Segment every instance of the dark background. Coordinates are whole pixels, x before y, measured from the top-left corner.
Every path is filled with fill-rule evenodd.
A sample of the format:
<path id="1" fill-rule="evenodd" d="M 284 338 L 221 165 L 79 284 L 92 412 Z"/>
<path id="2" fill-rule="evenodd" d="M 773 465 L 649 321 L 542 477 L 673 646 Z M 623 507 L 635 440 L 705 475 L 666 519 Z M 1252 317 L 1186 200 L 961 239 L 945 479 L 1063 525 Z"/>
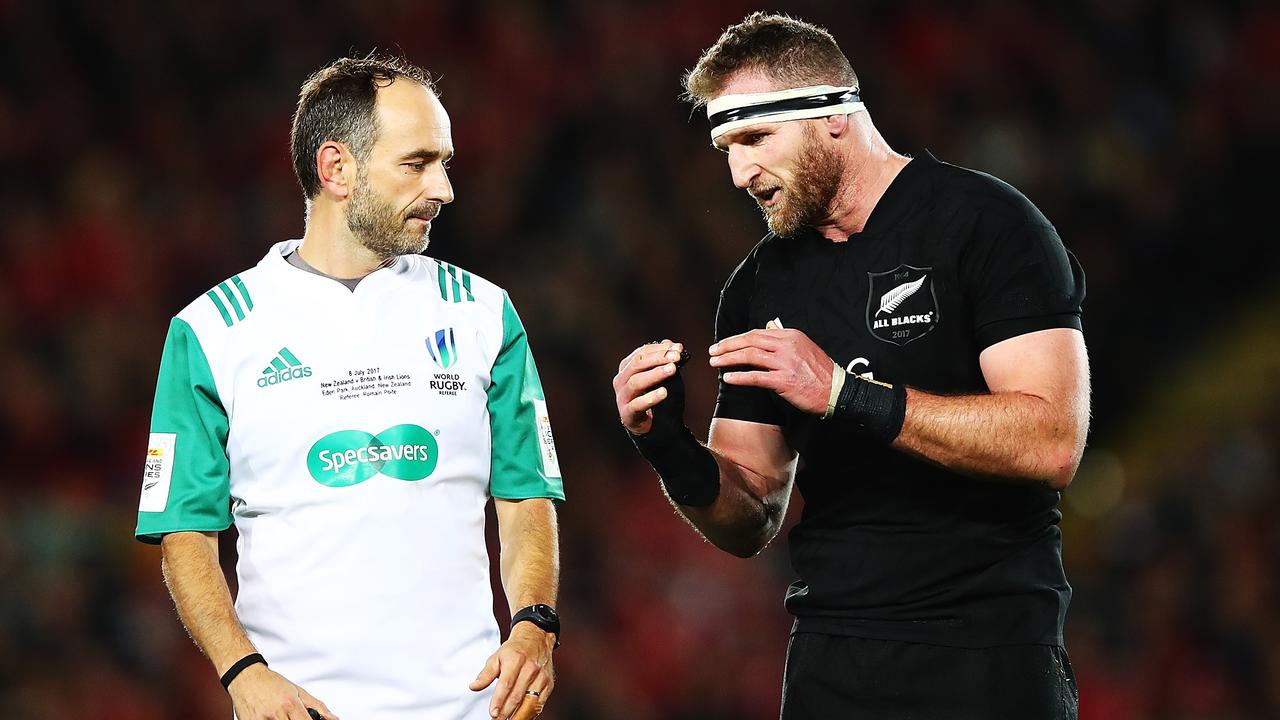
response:
<path id="1" fill-rule="evenodd" d="M 166 320 L 217 281 L 256 263 L 271 243 L 302 234 L 302 205 L 287 153 L 289 118 L 299 85 L 312 70 L 343 54 L 396 48 L 435 74 L 454 125 L 456 200 L 435 224 L 430 252 L 504 285 L 521 311 L 544 378 L 570 501 L 562 507 L 565 637 L 549 719 L 663 720 L 776 717 L 788 621 L 780 602 L 789 572 L 783 538 L 750 562 L 714 551 L 677 519 L 616 425 L 610 380 L 622 355 L 651 337 L 676 337 L 696 349 L 709 344 L 719 286 L 764 230 L 752 201 L 731 185 L 724 157 L 708 147 L 706 123 L 677 101 L 679 75 L 724 28 L 757 7 L 740 2 L 373 2 L 23 2 L 0 0 L 0 666 L 0 717 L 118 720 L 228 717 L 228 703 L 210 668 L 184 635 L 160 580 L 158 550 L 131 540 L 150 405 Z M 1023 190 L 1055 224 L 1088 273 L 1085 327 L 1093 365 L 1094 425 L 1083 467 L 1063 499 L 1066 567 L 1076 592 L 1066 629 L 1087 719 L 1280 718 L 1280 537 L 1277 469 L 1280 464 L 1280 257 L 1273 217 L 1280 103 L 1280 11 L 1274 3 L 1113 0 L 1045 5 L 910 1 L 771 6 L 830 27 L 859 74 L 870 114 L 893 147 L 992 172 Z M 704 433 L 714 394 L 713 373 L 698 361 L 689 368 L 691 426 Z"/>

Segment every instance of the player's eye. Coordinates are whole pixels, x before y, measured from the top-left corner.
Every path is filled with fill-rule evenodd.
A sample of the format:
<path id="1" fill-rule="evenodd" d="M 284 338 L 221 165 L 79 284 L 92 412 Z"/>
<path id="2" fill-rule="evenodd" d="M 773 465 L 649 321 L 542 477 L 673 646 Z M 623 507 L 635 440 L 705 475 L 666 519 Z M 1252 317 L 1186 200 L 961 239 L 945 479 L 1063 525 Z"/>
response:
<path id="1" fill-rule="evenodd" d="M 415 162 L 403 163 L 402 166 L 412 172 L 422 172 L 425 168 L 426 163 L 418 161 L 420 162 Z"/>
<path id="2" fill-rule="evenodd" d="M 743 139 L 743 144 L 754 146 L 758 144 L 766 137 L 767 133 L 751 133 Z"/>

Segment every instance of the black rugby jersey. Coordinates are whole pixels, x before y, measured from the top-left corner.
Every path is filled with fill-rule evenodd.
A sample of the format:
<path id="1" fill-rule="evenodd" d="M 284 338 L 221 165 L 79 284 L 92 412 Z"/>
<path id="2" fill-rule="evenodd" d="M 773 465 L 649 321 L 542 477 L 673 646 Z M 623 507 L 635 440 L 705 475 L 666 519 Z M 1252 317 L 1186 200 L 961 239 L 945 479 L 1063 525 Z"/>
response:
<path id="1" fill-rule="evenodd" d="M 1071 592 L 1062 568 L 1057 492 L 1041 484 L 975 480 L 866 440 L 852 424 L 802 413 L 770 391 L 722 383 L 714 416 L 780 426 L 801 460 L 796 482 L 805 504 L 801 519 L 789 536 L 791 560 L 799 579 L 787 591 L 786 608 L 797 617 L 796 630 L 971 647 L 1021 643 L 1062 644 L 1062 625 Z M 994 177 L 942 163 L 926 153 L 906 164 L 876 205 L 863 232 L 835 243 L 811 231 L 791 239 L 768 234 L 733 273 L 722 292 L 716 323 L 716 341 L 779 320 L 785 328 L 801 330 L 849 371 L 939 394 L 987 393 L 978 354 L 990 345 L 1025 333 L 1052 328 L 1081 328 L 1082 270 L 1045 217 L 1018 191 Z"/>

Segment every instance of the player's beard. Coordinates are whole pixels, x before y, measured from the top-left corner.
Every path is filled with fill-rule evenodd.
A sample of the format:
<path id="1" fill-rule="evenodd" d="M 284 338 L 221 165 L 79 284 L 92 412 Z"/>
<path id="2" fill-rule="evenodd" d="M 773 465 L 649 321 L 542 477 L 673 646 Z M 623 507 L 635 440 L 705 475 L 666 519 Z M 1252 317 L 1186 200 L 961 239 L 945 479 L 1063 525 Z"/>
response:
<path id="1" fill-rule="evenodd" d="M 793 179 L 783 186 L 776 204 L 770 207 L 760 206 L 765 220 L 771 232 L 783 237 L 793 237 L 800 228 L 815 226 L 827 218 L 839 187 L 843 168 L 841 159 L 835 150 L 822 144 L 816 131 L 806 123 L 803 130 L 804 143 L 795 161 Z M 752 187 L 752 193 L 759 203 L 760 193 Z"/>
<path id="2" fill-rule="evenodd" d="M 403 255 L 420 253 L 426 250 L 429 243 L 430 220 L 438 215 L 441 204 L 436 201 L 427 201 L 410 208 L 403 213 L 397 212 L 392 204 L 384 199 L 370 187 L 366 174 L 361 170 L 352 191 L 347 213 L 347 225 L 353 236 L 367 249 L 384 261 Z M 416 217 L 429 220 L 422 229 L 415 228 L 409 220 Z"/>

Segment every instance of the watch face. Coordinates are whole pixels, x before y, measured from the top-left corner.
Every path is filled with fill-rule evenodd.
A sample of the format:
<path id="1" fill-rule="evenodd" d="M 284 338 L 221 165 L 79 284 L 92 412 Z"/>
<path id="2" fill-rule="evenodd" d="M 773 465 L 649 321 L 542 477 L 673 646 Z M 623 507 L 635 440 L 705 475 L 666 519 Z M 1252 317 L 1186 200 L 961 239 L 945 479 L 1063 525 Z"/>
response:
<path id="1" fill-rule="evenodd" d="M 517 621 L 524 619 L 532 622 L 548 632 L 559 633 L 560 620 L 555 610 L 546 604 L 537 604 L 523 609 L 517 613 L 513 619 Z"/>

